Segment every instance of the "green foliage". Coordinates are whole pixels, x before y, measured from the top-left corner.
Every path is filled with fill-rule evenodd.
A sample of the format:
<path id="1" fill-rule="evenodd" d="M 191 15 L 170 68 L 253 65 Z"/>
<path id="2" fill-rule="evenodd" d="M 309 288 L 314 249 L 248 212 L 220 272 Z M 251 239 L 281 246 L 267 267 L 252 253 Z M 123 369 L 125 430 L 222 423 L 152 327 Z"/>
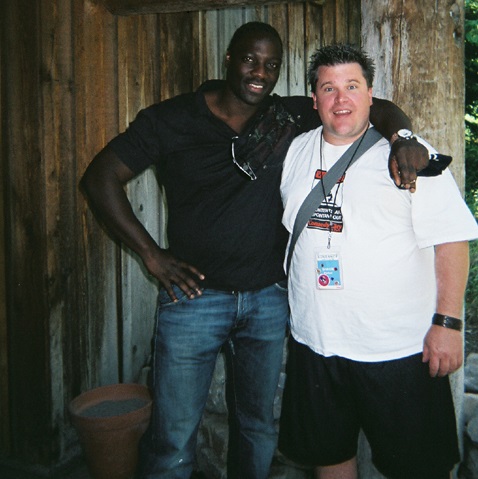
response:
<path id="1" fill-rule="evenodd" d="M 476 318 L 478 318 L 478 294 L 476 294 L 478 290 L 478 241 L 474 241 L 470 243 L 470 272 L 466 295 L 466 309 L 467 317 L 474 318 L 474 322 L 476 322 Z"/>
<path id="2" fill-rule="evenodd" d="M 467 182 L 466 187 L 467 193 L 472 191 L 478 189 L 478 172 L 477 174 L 478 155 L 478 84 L 477 80 L 478 76 L 478 0 L 467 0 L 465 3 L 465 72 L 466 84 L 465 101 L 466 149 L 466 167 Z"/>
<path id="3" fill-rule="evenodd" d="M 472 241 L 470 244 L 470 269 L 468 283 L 465 296 L 465 353 L 467 356 L 471 353 L 478 353 L 478 241 Z"/>
<path id="4" fill-rule="evenodd" d="M 465 77 L 466 81 L 465 102 L 465 158 L 466 180 L 465 186 L 466 200 L 471 209 L 478 218 L 478 80 L 478 0 L 466 0 L 465 5 Z M 467 352 L 476 352 L 478 348 L 478 241 L 472 241 L 470 245 L 470 271 L 465 300 L 466 306 L 466 338 Z"/>
<path id="5" fill-rule="evenodd" d="M 465 5 L 465 76 L 466 80 L 465 101 L 465 119 L 466 135 L 465 139 L 466 151 L 466 197 L 469 205 L 473 210 L 476 216 L 477 212 L 477 203 L 476 199 L 478 190 L 478 80 L 478 0 L 466 0 Z"/>

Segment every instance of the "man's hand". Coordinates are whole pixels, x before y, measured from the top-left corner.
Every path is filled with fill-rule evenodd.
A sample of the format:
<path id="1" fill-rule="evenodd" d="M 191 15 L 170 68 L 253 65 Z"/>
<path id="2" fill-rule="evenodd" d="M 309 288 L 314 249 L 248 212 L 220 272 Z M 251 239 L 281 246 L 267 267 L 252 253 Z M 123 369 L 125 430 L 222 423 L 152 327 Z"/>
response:
<path id="1" fill-rule="evenodd" d="M 428 166 L 429 160 L 429 155 L 428 150 L 415 139 L 408 140 L 397 140 L 393 142 L 389 158 L 389 168 L 390 174 L 397 187 L 404 189 L 408 189 L 413 193 L 416 189 L 416 183 L 417 173 Z"/>
<path id="2" fill-rule="evenodd" d="M 178 301 L 171 284 L 175 284 L 191 299 L 202 293 L 197 281 L 203 280 L 205 276 L 194 267 L 173 257 L 169 252 L 160 248 L 156 242 L 135 215 L 123 186 L 136 175 L 118 157 L 112 149 L 106 147 L 97 155 L 88 167 L 81 181 L 81 185 L 91 205 L 95 210 L 99 218 L 105 225 L 111 234 L 141 257 L 148 272 L 159 281 L 160 285 L 164 287 L 173 301 Z"/>
<path id="3" fill-rule="evenodd" d="M 441 326 L 436 325 L 432 325 L 424 339 L 423 356 L 423 362 L 429 362 L 430 377 L 444 376 L 453 372 L 460 368 L 463 362 L 463 345 L 461 332 Z"/>
<path id="4" fill-rule="evenodd" d="M 173 291 L 172 284 L 176 284 L 186 295 L 189 299 L 193 299 L 198 295 L 202 294 L 198 281 L 205 278 L 203 274 L 199 272 L 196 268 L 172 256 L 168 251 L 157 248 L 151 256 L 143 261 L 149 273 L 153 276 L 158 279 L 159 283 L 165 288 L 168 294 L 173 301 L 179 300 Z"/>

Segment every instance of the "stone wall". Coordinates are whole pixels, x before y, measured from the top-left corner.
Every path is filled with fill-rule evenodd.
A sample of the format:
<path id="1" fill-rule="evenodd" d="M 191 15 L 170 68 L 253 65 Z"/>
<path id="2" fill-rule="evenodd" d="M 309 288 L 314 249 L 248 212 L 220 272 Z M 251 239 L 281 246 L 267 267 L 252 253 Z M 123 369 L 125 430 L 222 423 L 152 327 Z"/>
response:
<path id="1" fill-rule="evenodd" d="M 459 479 L 478 479 L 478 353 L 472 353 L 466 357 L 465 372 L 465 391 L 463 415 L 464 425 L 464 446 L 463 459 L 459 469 Z"/>

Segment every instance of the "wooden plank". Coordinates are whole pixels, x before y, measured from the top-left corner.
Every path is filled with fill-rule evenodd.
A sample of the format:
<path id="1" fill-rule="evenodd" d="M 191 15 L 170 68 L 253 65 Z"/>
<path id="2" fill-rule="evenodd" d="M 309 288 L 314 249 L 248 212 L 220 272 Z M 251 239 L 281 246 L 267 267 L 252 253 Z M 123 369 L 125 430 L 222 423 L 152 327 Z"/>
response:
<path id="1" fill-rule="evenodd" d="M 6 260 L 5 256 L 6 248 L 5 238 L 7 233 L 5 212 L 7 207 L 5 203 L 6 193 L 4 186 L 4 180 L 0 184 L 0 417 L 3 419 L 0 422 L 0 450 L 7 456 L 11 453 L 10 444 L 9 386 L 8 348 L 7 311 L 7 300 L 6 281 L 7 277 Z M 0 128 L 0 157 L 7 158 L 6 134 L 4 130 Z M 0 71 L 5 71 L 8 66 L 2 62 L 6 57 L 2 47 L 5 43 L 5 38 L 0 36 Z M 2 76 L 0 73 L 0 105 L 3 105 L 6 100 L 3 96 L 4 89 L 2 83 Z M 4 161 L 0 161 L 0 178 L 5 178 L 6 170 Z M 5 1 L 0 4 L 0 18 L 5 18 Z M 0 126 L 6 125 L 5 119 L 3 117 L 4 108 L 0 108 Z M 6 33 L 6 29 L 2 28 L 0 32 L 2 35 Z"/>
<path id="2" fill-rule="evenodd" d="M 153 103 L 159 101 L 160 87 L 158 39 L 158 17 L 154 15 L 145 15 L 118 18 L 118 93 L 119 117 L 118 130 L 124 131 L 140 109 Z"/>
<path id="3" fill-rule="evenodd" d="M 224 55 L 226 51 L 220 52 L 222 44 L 219 39 L 218 24 L 219 10 L 209 10 L 204 13 L 205 30 L 204 33 L 205 41 L 204 39 L 206 68 L 206 79 L 219 79 L 223 77 Z"/>
<path id="4" fill-rule="evenodd" d="M 324 5 L 322 9 L 322 39 L 323 45 L 330 44 L 335 42 L 337 33 L 336 30 L 336 0 L 328 0 Z"/>
<path id="5" fill-rule="evenodd" d="M 101 0 L 106 7 L 111 13 L 121 15 L 155 13 L 165 13 L 217 9 L 226 9 L 250 5 L 259 6 L 281 3 L 286 3 L 285 0 Z M 326 0 L 309 0 L 311 3 L 322 4 Z M 290 0 L 287 3 L 301 3 L 305 0 Z"/>
<path id="6" fill-rule="evenodd" d="M 158 24 L 159 32 L 160 63 L 161 67 L 160 78 L 160 96 L 161 100 L 183 93 L 191 91 L 193 87 L 194 79 L 193 66 L 191 62 L 190 46 L 195 43 L 192 36 L 194 30 L 192 26 L 193 20 L 190 14 L 184 13 L 173 13 L 166 15 L 160 15 Z"/>
<path id="7" fill-rule="evenodd" d="M 136 382 L 143 367 L 147 364 L 151 349 L 151 341 L 154 330 L 156 302 L 158 290 L 158 283 L 150 278 L 140 258 L 129 250 L 123 250 L 122 257 L 121 284 L 122 288 L 121 302 L 122 318 L 121 355 L 122 367 L 120 377 L 120 382 Z M 161 194 L 155 174 L 152 169 L 148 169 L 128 184 L 128 195 L 135 214 L 154 238 L 159 238 L 165 233 L 166 216 L 162 202 Z"/>
<path id="8" fill-rule="evenodd" d="M 289 26 L 288 31 L 288 72 L 288 95 L 306 95 L 306 70 L 307 58 L 305 58 L 304 11 L 304 4 L 288 4 L 288 22 Z"/>
<path id="9" fill-rule="evenodd" d="M 65 427 L 68 403 L 74 390 L 77 377 L 72 352 L 78 337 L 72 332 L 80 321 L 80 311 L 77 305 L 78 291 L 75 273 L 80 256 L 75 238 L 81 236 L 76 208 L 78 187 L 74 161 L 74 117 L 73 62 L 73 50 L 71 22 L 71 3 L 56 0 L 44 5 L 41 11 L 41 23 L 40 59 L 44 69 L 41 85 L 41 153 L 43 160 L 43 173 L 42 182 L 45 186 L 45 241 L 47 290 L 46 297 L 48 304 L 48 336 L 44 339 L 48 345 L 51 395 L 50 410 L 51 432 L 49 439 L 51 450 L 66 450 L 77 439 L 71 427 Z"/>
<path id="10" fill-rule="evenodd" d="M 156 15 L 144 15 L 118 18 L 118 42 L 119 128 L 122 132 L 134 118 L 139 110 L 157 101 L 159 97 L 159 52 L 157 51 L 158 19 Z M 142 367 L 146 364 L 149 354 L 154 325 L 155 308 L 158 285 L 150 279 L 139 257 L 130 250 L 122 248 L 121 263 L 121 335 L 119 342 L 122 353 L 120 358 L 121 362 L 120 380 L 124 382 L 136 382 Z M 158 238 L 165 229 L 165 217 L 159 214 L 161 199 L 157 180 L 153 171 L 149 169 L 130 182 L 127 187 L 129 198 L 136 215 L 153 237 Z"/>
<path id="11" fill-rule="evenodd" d="M 118 247 L 105 232 L 81 196 L 78 207 L 83 233 L 80 237 L 83 262 L 78 265 L 78 286 L 85 294 L 79 307 L 83 313 L 78 325 L 71 326 L 78 328 L 75 359 L 80 389 L 77 393 L 96 386 L 118 382 L 120 365 L 117 334 L 120 309 L 118 293 L 120 289 L 118 284 L 120 261 L 120 253 Z M 116 18 L 102 7 L 83 0 L 74 0 L 73 26 L 74 34 L 74 79 L 76 99 L 75 153 L 78 179 L 95 154 L 118 132 L 118 95 L 116 28 Z"/>
<path id="12" fill-rule="evenodd" d="M 39 112 L 40 68 L 39 58 L 36 54 L 40 38 L 38 13 L 27 0 L 2 3 L 2 116 L 9 121 L 2 124 L 2 137 L 6 139 L 3 176 L 6 199 L 6 285 L 8 326 L 9 405 L 11 433 L 11 452 L 27 463 L 44 463 L 48 458 L 48 444 L 44 439 L 50 432 L 49 410 L 50 406 L 49 374 L 47 344 L 47 298 L 45 292 L 46 280 L 45 276 L 44 205 L 45 192 L 43 178 L 43 167 L 38 134 L 41 128 L 41 121 Z M 28 10 L 30 15 L 23 14 Z"/>
<path id="13" fill-rule="evenodd" d="M 311 56 L 323 43 L 323 11 L 324 7 L 306 4 L 305 17 L 307 19 L 305 35 L 305 56 L 308 68 Z M 307 82 L 306 91 L 306 95 L 311 96 L 311 88 Z"/>
<path id="14" fill-rule="evenodd" d="M 335 35 L 334 42 L 343 43 L 347 43 L 349 39 L 348 38 L 348 26 L 349 20 L 348 16 L 347 0 L 335 0 Z"/>
<path id="15" fill-rule="evenodd" d="M 348 0 L 347 2 L 348 20 L 346 25 L 347 31 L 347 42 L 353 44 L 360 46 L 361 44 L 361 4 L 360 0 Z"/>
<path id="16" fill-rule="evenodd" d="M 288 6 L 285 4 L 279 4 L 277 5 L 272 5 L 268 7 L 268 11 L 267 22 L 273 26 L 278 32 L 282 40 L 284 50 L 283 59 L 283 63 L 281 67 L 280 75 L 274 91 L 274 93 L 284 96 L 289 95 L 289 82 L 290 62 L 289 47 L 288 24 Z"/>
<path id="17" fill-rule="evenodd" d="M 196 12 L 191 13 L 192 19 L 192 36 L 191 57 L 191 61 L 194 66 L 193 71 L 192 87 L 194 91 L 203 82 L 207 79 L 206 41 L 205 39 L 206 35 L 206 25 L 204 12 Z"/>

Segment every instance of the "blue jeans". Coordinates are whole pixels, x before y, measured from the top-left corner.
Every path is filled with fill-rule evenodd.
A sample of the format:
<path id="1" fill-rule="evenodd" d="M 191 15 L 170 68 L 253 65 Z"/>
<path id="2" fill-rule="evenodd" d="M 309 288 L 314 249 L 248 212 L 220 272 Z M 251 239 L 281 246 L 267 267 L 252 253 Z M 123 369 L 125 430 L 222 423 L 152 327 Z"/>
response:
<path id="1" fill-rule="evenodd" d="M 194 463 L 197 433 L 207 398 L 217 357 L 222 347 L 226 355 L 227 375 L 226 395 L 229 418 L 228 479 L 267 479 L 276 444 L 276 432 L 273 415 L 273 404 L 278 384 L 282 360 L 283 343 L 289 314 L 286 288 L 277 284 L 260 290 L 244 292 L 228 292 L 206 289 L 200 297 L 189 301 L 177 287 L 178 302 L 172 303 L 164 291 L 160 292 L 159 305 L 154 343 L 152 386 L 154 398 L 151 425 L 142 441 L 140 453 L 140 477 L 150 479 L 189 479 Z"/>

